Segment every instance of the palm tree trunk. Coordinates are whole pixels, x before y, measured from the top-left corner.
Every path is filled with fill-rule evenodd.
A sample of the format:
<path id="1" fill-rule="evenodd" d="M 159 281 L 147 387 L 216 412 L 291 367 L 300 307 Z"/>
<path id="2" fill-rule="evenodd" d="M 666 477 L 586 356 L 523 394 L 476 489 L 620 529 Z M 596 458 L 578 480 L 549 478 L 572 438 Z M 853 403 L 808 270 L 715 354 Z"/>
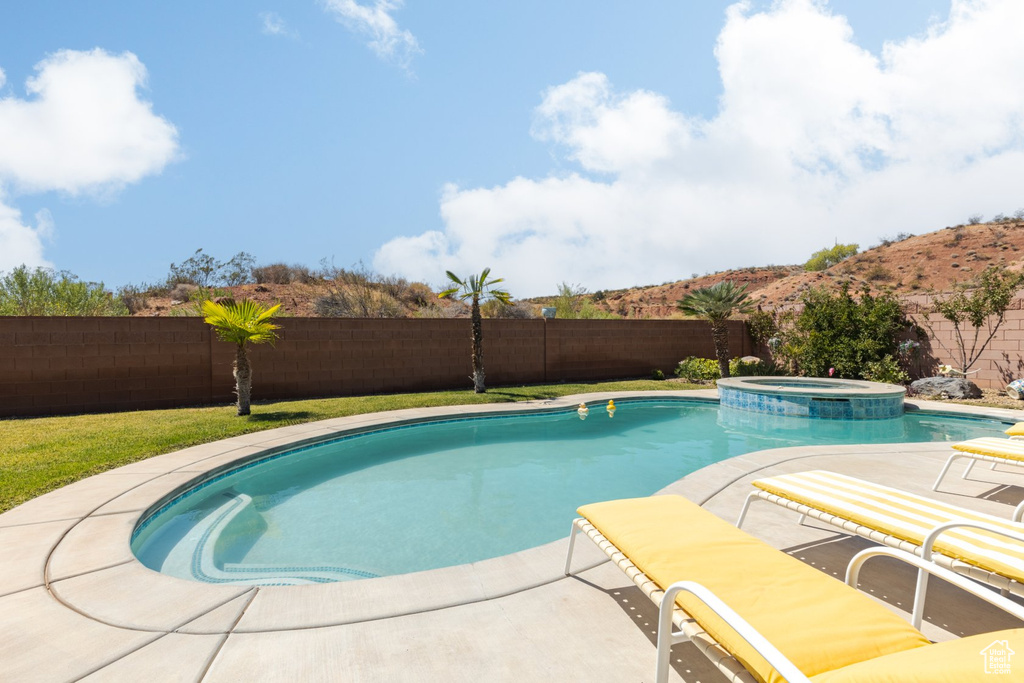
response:
<path id="1" fill-rule="evenodd" d="M 237 415 L 240 416 L 250 415 L 251 383 L 252 373 L 244 344 L 238 344 L 237 349 L 233 372 L 236 383 L 237 407 Z"/>
<path id="2" fill-rule="evenodd" d="M 728 334 L 727 322 L 723 321 L 711 321 L 712 331 L 716 354 L 719 365 L 721 378 L 730 378 L 729 361 Z"/>
<path id="3" fill-rule="evenodd" d="M 478 296 L 474 294 L 472 302 L 472 362 L 474 389 L 475 393 L 485 393 L 483 359 L 482 336 L 482 323 Z"/>

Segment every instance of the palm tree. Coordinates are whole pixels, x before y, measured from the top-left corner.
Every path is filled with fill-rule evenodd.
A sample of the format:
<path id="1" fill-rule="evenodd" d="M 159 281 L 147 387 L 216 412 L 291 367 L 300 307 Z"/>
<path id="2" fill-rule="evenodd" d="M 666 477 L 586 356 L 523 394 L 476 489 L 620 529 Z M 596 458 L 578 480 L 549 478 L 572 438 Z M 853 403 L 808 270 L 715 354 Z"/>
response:
<path id="1" fill-rule="evenodd" d="M 221 340 L 234 343 L 237 347 L 233 369 L 233 373 L 236 383 L 237 407 L 237 415 L 241 416 L 250 415 L 250 406 L 252 371 L 247 355 L 246 347 L 247 343 L 273 343 L 278 335 L 273 331 L 281 327 L 269 321 L 280 307 L 280 303 L 268 309 L 255 301 L 244 299 L 238 302 L 230 301 L 221 304 L 208 300 L 203 302 L 202 309 L 206 322 L 212 326 Z"/>
<path id="2" fill-rule="evenodd" d="M 503 282 L 502 278 L 488 279 L 490 268 L 485 268 L 479 276 L 473 275 L 464 280 L 447 270 L 445 275 L 456 285 L 438 294 L 439 298 L 449 298 L 456 297 L 464 301 L 471 299 L 472 338 L 472 364 L 474 389 L 475 393 L 485 393 L 482 340 L 482 323 L 479 302 L 493 299 L 508 305 L 511 300 L 509 293 L 492 287 L 497 284 Z"/>
<path id="3" fill-rule="evenodd" d="M 730 377 L 727 320 L 735 313 L 746 314 L 753 310 L 753 302 L 745 295 L 747 284 L 737 288 L 732 281 L 722 281 L 710 287 L 697 289 L 677 301 L 677 308 L 686 314 L 706 319 L 710 322 L 717 357 L 722 378 Z"/>

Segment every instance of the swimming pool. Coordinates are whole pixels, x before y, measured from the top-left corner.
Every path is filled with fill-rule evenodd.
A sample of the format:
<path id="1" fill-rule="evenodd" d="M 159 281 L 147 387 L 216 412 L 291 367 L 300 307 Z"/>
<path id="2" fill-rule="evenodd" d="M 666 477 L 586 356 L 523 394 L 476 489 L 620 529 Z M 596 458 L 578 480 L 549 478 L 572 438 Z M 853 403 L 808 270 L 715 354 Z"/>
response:
<path id="1" fill-rule="evenodd" d="M 207 480 L 143 516 L 132 540 L 132 549 L 144 565 L 172 576 L 215 583 L 280 584 L 337 581 L 408 573 L 497 557 L 561 538 L 578 505 L 604 499 L 648 495 L 707 464 L 752 451 L 795 445 L 948 441 L 1001 434 L 1006 425 L 998 421 L 958 419 L 918 411 L 893 420 L 848 421 L 769 416 L 688 400 L 622 400 L 613 420 L 596 404 L 585 422 L 572 410 L 440 420 L 346 435 L 330 442 L 275 455 Z"/>

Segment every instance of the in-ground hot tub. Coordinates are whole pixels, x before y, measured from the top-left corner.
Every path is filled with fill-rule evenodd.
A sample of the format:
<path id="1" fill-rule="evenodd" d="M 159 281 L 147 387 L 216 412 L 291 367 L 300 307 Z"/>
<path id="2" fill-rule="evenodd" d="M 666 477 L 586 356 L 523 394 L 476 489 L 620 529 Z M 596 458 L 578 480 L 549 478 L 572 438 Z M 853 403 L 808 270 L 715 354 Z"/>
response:
<path id="1" fill-rule="evenodd" d="M 900 386 L 866 381 L 819 378 L 767 377 L 739 377 L 719 380 L 717 385 L 722 406 L 736 409 L 775 415 L 796 416 L 827 419 L 890 419 L 902 416 L 905 388 Z"/>

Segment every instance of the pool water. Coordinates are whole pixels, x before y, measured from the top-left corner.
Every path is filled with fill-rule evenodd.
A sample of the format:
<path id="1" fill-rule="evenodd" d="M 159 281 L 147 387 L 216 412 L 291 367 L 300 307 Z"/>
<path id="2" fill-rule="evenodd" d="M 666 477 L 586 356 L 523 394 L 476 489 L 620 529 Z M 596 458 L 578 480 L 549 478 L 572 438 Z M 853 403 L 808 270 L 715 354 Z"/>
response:
<path id="1" fill-rule="evenodd" d="M 611 420 L 601 406 L 593 406 L 585 422 L 573 411 L 473 418 L 419 424 L 358 435 L 273 458 L 209 481 L 144 520 L 133 537 L 132 548 L 141 562 L 152 569 L 183 578 L 223 583 L 278 584 L 336 581 L 400 574 L 478 561 L 533 547 L 565 536 L 578 505 L 608 499 L 648 495 L 706 465 L 751 451 L 797 445 L 947 441 L 1001 435 L 1006 425 L 997 421 L 951 418 L 920 412 L 889 420 L 850 421 L 771 416 L 730 409 L 713 404 L 668 399 L 653 401 L 623 401 Z"/>

